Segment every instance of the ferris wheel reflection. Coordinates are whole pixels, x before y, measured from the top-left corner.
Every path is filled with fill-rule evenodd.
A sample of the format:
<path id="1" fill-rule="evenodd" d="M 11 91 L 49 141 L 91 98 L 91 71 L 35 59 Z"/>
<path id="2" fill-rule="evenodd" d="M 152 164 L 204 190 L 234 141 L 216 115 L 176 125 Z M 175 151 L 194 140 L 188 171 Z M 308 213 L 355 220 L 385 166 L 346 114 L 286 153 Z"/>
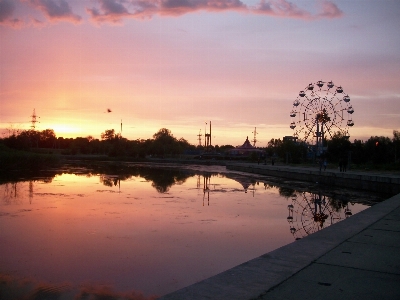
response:
<path id="1" fill-rule="evenodd" d="M 292 203 L 288 205 L 288 215 L 287 220 L 290 227 L 290 232 L 296 240 L 300 239 L 306 236 L 329 226 L 343 219 L 351 216 L 352 214 L 351 210 L 349 206 L 349 202 L 344 199 L 334 199 L 324 195 L 320 190 L 315 192 L 303 192 L 293 193 L 291 200 Z"/>

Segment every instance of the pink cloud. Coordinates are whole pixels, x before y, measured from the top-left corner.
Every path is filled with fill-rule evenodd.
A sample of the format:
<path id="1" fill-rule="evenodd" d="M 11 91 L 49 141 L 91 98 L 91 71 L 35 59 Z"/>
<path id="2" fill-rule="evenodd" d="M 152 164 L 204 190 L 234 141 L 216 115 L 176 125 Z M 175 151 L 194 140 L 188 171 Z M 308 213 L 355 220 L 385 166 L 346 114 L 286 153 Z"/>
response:
<path id="1" fill-rule="evenodd" d="M 163 15 L 180 15 L 201 10 L 212 12 L 229 11 L 247 11 L 247 6 L 239 0 L 161 0 L 160 5 L 159 13 Z"/>
<path id="2" fill-rule="evenodd" d="M 120 23 L 125 19 L 133 18 L 138 19 L 150 18 L 155 15 L 164 16 L 178 16 L 199 11 L 214 12 L 234 11 L 242 13 L 254 14 L 287 18 L 295 18 L 309 20 L 340 17 L 344 14 L 335 4 L 327 0 L 316 0 L 317 4 L 318 12 L 315 14 L 300 8 L 295 4 L 287 0 L 262 0 L 255 6 L 248 6 L 240 0 L 93 0 L 94 5 L 91 7 L 86 7 L 86 11 L 89 16 L 90 20 L 98 24 L 109 22 L 115 24 Z M 66 21 L 74 23 L 78 23 L 82 22 L 82 17 L 74 13 L 72 8 L 72 4 L 66 0 L 0 0 L 0 25 L 4 25 L 16 27 L 20 27 L 30 24 L 36 26 L 44 26 L 45 22 L 37 20 L 37 18 L 24 16 L 25 20 L 15 17 L 16 11 L 16 5 L 25 5 L 29 4 L 32 9 L 42 12 L 46 17 L 47 21 Z M 28 23 L 26 19 L 31 19 Z"/>
<path id="3" fill-rule="evenodd" d="M 22 26 L 22 21 L 19 19 L 14 17 L 15 7 L 15 3 L 11 0 L 0 0 L 0 25 L 5 25 L 13 27 L 18 27 Z"/>
<path id="4" fill-rule="evenodd" d="M 7 19 L 12 16 L 15 9 L 15 7 L 14 3 L 10 0 L 0 0 L 0 22 L 4 22 Z"/>
<path id="5" fill-rule="evenodd" d="M 271 6 L 270 2 L 263 0 L 261 0 L 259 4 L 252 10 L 254 11 L 261 14 L 267 14 L 265 15 L 273 14 L 273 10 Z"/>
<path id="6" fill-rule="evenodd" d="M 299 8 L 294 4 L 288 1 L 284 0 L 269 1 L 261 0 L 259 7 L 251 12 L 265 14 L 272 16 L 284 17 L 293 18 L 301 18 L 308 19 L 312 15 L 308 12 Z"/>
<path id="7" fill-rule="evenodd" d="M 320 18 L 335 18 L 340 17 L 344 14 L 343 13 L 337 6 L 337 5 L 329 1 L 321 1 L 319 5 L 321 9 L 320 13 L 317 16 Z"/>
<path id="8" fill-rule="evenodd" d="M 46 15 L 49 20 L 54 21 L 69 21 L 75 23 L 81 22 L 82 18 L 78 15 L 73 13 L 70 4 L 65 0 L 27 0 L 32 6 L 41 11 Z"/>
<path id="9" fill-rule="evenodd" d="M 129 13 L 127 9 L 122 2 L 126 1 L 112 0 L 97 0 L 100 5 L 100 9 L 96 8 L 86 8 L 87 13 L 90 15 L 91 19 L 97 23 L 108 22 L 115 23 L 119 23 L 123 18 L 127 18 L 132 17 L 133 14 Z"/>
<path id="10" fill-rule="evenodd" d="M 232 10 L 247 10 L 247 7 L 239 0 L 148 0 L 133 0 L 129 1 L 125 0 L 96 0 L 99 4 L 100 8 L 88 8 L 86 9 L 92 20 L 97 23 L 106 22 L 116 23 L 120 22 L 125 18 L 150 18 L 154 15 L 173 16 L 179 16 L 185 14 L 202 10 L 212 12 Z M 131 10 L 129 12 L 127 7 Z"/>
<path id="11" fill-rule="evenodd" d="M 323 1 L 319 3 L 319 7 L 320 11 L 315 15 L 307 11 L 300 8 L 295 4 L 286 0 L 261 0 L 259 4 L 254 7 L 249 7 L 240 0 L 144 0 L 96 0 L 100 7 L 94 8 L 87 8 L 87 11 L 93 21 L 97 23 L 108 22 L 117 23 L 126 18 L 150 18 L 154 15 L 171 16 L 178 16 L 189 13 L 200 11 L 214 12 L 233 11 L 248 13 L 259 14 L 280 17 L 306 19 L 310 20 L 322 18 L 331 18 L 340 17 L 342 14 L 341 10 L 333 3 L 329 1 Z"/>
<path id="12" fill-rule="evenodd" d="M 270 1 L 262 0 L 256 7 L 251 10 L 253 13 L 279 17 L 294 18 L 309 20 L 313 20 L 323 18 L 334 18 L 341 17 L 343 13 L 335 4 L 329 1 L 320 1 L 318 4 L 319 12 L 315 15 L 305 10 L 300 9 L 297 5 L 290 2 L 286 0 L 272 0 Z"/>

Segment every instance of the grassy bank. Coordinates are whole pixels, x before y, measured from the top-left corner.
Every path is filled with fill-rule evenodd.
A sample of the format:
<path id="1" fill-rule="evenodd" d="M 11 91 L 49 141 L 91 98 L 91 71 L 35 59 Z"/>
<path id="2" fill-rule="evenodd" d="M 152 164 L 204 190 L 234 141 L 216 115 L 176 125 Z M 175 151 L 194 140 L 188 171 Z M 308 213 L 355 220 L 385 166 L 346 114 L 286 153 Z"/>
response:
<path id="1" fill-rule="evenodd" d="M 8 148 L 3 145 L 0 145 L 0 172 L 3 174 L 12 170 L 16 170 L 35 171 L 43 169 L 50 167 L 54 167 L 59 166 L 61 161 L 60 156 L 53 154 L 48 154 L 36 153 L 24 151 L 20 151 Z"/>

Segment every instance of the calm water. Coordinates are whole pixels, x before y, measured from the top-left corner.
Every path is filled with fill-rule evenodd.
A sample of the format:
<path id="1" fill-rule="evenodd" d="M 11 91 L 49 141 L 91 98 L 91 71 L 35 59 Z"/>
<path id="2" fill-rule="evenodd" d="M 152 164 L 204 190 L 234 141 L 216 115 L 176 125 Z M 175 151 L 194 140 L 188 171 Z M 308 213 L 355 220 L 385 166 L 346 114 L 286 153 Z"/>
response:
<path id="1" fill-rule="evenodd" d="M 72 295 L 82 300 L 88 294 L 140 299 L 139 292 L 147 297 L 153 295 L 163 295 L 209 277 L 282 246 L 365 209 L 372 203 L 382 200 L 380 196 L 345 190 L 331 190 L 302 183 L 288 182 L 273 182 L 264 177 L 251 177 L 239 173 L 227 172 L 224 167 L 188 166 L 179 169 L 173 166 L 167 168 L 132 166 L 109 169 L 76 168 L 45 177 L 4 183 L 0 187 L 0 288 L 11 295 Z"/>

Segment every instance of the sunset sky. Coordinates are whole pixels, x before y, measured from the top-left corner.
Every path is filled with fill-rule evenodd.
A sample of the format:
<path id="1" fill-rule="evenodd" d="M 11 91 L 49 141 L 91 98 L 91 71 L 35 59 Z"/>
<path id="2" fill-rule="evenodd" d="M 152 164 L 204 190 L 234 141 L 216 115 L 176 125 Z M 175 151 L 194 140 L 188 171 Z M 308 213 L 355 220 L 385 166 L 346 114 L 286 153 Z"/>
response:
<path id="1" fill-rule="evenodd" d="M 336 0 L 329 1 L 319 0 L 109 0 L 0 0 L 0 119 L 1 137 L 7 136 L 9 129 L 29 129 L 33 108 L 38 116 L 37 130 L 54 129 L 58 137 L 84 137 L 90 135 L 99 139 L 101 133 L 112 128 L 119 132 L 121 119 L 123 123 L 122 135 L 129 139 L 148 139 L 161 128 L 168 128 L 176 138 L 182 137 L 192 144 L 198 144 L 197 136 L 200 130 L 204 138 L 205 122 L 212 121 L 212 144 L 217 145 L 240 145 L 257 128 L 257 146 L 266 146 L 269 139 L 292 135 L 290 113 L 294 98 L 311 82 L 331 80 L 349 95 L 355 112 L 352 116 L 355 125 L 350 131 L 350 139 L 367 139 L 374 135 L 392 137 L 392 130 L 400 130 L 400 0 Z"/>

